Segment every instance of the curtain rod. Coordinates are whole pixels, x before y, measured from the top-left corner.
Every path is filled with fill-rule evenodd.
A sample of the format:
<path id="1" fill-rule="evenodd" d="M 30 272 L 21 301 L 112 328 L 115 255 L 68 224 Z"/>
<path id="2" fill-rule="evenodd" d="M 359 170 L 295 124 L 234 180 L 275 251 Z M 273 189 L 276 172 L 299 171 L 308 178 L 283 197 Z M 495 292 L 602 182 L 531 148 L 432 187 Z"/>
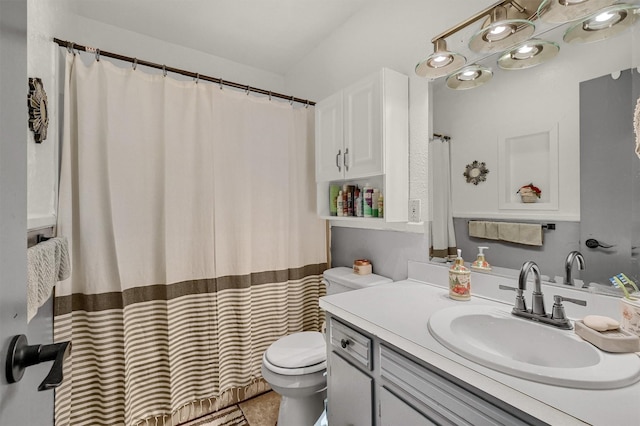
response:
<path id="1" fill-rule="evenodd" d="M 434 140 L 439 139 L 442 141 L 448 141 L 451 139 L 450 136 L 445 135 L 436 133 L 434 133 L 431 140 Z"/>
<path id="2" fill-rule="evenodd" d="M 283 94 L 249 86 L 225 80 L 221 78 L 216 78 L 189 71 L 151 62 L 106 51 L 54 38 L 53 41 L 59 45 L 68 49 L 73 50 L 83 51 L 96 54 L 96 57 L 104 56 L 131 63 L 135 66 L 140 65 L 163 70 L 164 73 L 170 72 L 191 77 L 197 80 L 203 80 L 231 87 L 265 95 L 282 99 L 307 105 L 315 105 L 315 102 L 305 99 L 297 98 L 293 96 L 288 96 Z"/>

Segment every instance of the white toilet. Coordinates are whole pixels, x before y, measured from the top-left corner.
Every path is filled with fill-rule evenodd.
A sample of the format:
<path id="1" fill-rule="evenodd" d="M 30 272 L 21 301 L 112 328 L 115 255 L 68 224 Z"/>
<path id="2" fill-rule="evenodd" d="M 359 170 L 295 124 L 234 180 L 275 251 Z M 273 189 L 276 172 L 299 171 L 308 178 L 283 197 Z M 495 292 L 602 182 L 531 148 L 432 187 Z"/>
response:
<path id="1" fill-rule="evenodd" d="M 324 335 L 318 332 L 298 332 L 281 338 L 272 344 L 264 353 L 261 371 L 264 378 L 281 397 L 277 426 L 312 426 L 322 413 L 326 396 L 326 359 L 327 353 Z M 364 288 L 390 282 L 390 279 L 375 274 L 363 275 L 355 274 L 351 268 L 340 267 L 326 270 L 323 275 L 328 295 Z"/>

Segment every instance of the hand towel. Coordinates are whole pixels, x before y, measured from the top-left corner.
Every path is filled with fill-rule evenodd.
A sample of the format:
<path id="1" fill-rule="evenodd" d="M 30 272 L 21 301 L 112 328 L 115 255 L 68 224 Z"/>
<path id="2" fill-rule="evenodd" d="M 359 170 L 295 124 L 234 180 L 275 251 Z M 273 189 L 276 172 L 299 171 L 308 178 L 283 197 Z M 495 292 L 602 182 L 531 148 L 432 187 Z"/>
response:
<path id="1" fill-rule="evenodd" d="M 485 237 L 485 226 L 486 222 L 482 221 L 476 221 L 470 220 L 468 223 L 468 229 L 469 235 L 470 237 L 483 238 Z"/>
<path id="2" fill-rule="evenodd" d="M 497 222 L 481 221 L 476 221 L 470 220 L 468 224 L 469 228 L 469 236 L 472 237 L 487 239 L 498 240 L 498 229 Z"/>
<path id="3" fill-rule="evenodd" d="M 40 243 L 32 247 L 28 248 L 27 253 L 27 321 L 29 322 L 35 315 L 37 311 L 49 298 L 56 283 L 69 277 L 70 273 L 70 263 L 67 239 L 63 237 L 56 237 Z"/>
<path id="4" fill-rule="evenodd" d="M 543 245 L 542 232 L 542 226 L 539 224 L 511 223 L 507 222 L 500 222 L 498 225 L 498 234 L 500 240 L 526 245 L 541 246 Z"/>
<path id="5" fill-rule="evenodd" d="M 498 222 L 486 222 L 485 229 L 486 239 L 498 240 L 499 238 L 498 225 Z"/>

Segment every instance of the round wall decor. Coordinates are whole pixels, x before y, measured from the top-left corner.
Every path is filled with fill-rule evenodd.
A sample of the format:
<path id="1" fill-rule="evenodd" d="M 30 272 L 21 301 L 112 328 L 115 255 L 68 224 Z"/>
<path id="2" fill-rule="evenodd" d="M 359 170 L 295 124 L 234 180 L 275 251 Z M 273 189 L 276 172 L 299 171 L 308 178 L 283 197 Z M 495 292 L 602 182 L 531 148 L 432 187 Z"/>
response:
<path id="1" fill-rule="evenodd" d="M 463 174 L 465 177 L 467 183 L 473 183 L 474 185 L 478 185 L 478 183 L 486 181 L 486 175 L 490 172 L 486 167 L 484 162 L 473 161 L 472 163 L 467 165 L 464 173 Z"/>
<path id="2" fill-rule="evenodd" d="M 29 127 L 34 133 L 36 143 L 40 143 L 47 138 L 47 130 L 49 121 L 47 100 L 47 96 L 40 78 L 29 78 L 29 91 L 28 98 L 29 120 Z"/>

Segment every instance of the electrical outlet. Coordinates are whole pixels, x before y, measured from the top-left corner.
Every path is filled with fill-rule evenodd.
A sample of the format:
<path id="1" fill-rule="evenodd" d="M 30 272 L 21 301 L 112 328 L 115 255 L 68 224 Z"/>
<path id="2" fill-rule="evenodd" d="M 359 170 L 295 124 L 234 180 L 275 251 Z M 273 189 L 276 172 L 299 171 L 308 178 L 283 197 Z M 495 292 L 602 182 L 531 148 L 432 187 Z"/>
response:
<path id="1" fill-rule="evenodd" d="M 409 222 L 415 223 L 419 223 L 421 221 L 420 218 L 420 208 L 421 200 L 419 199 L 410 199 L 409 202 Z"/>

